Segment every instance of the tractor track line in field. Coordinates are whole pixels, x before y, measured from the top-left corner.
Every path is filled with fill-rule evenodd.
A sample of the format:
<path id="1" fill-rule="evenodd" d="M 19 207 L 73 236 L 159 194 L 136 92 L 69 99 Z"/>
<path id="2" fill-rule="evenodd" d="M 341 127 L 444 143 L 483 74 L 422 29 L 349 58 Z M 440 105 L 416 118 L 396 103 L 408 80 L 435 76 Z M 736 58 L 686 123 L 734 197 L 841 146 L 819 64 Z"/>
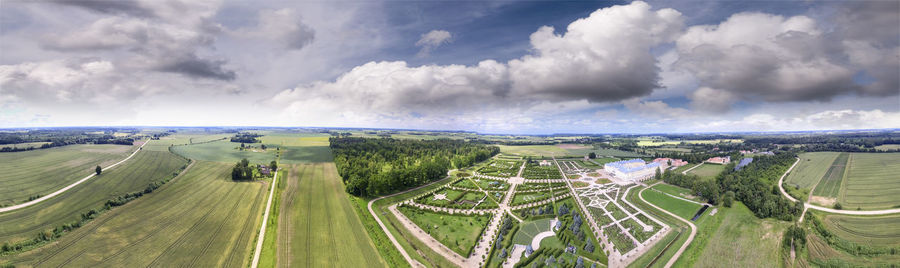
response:
<path id="1" fill-rule="evenodd" d="M 265 198 L 265 188 L 261 188 L 261 189 L 257 191 L 256 198 L 254 199 L 254 203 L 251 209 L 251 213 L 258 211 L 263 201 L 259 199 Z M 246 217 L 243 222 L 242 226 L 246 227 L 242 228 L 237 240 L 236 240 L 238 244 L 240 241 L 244 240 L 248 233 L 252 233 L 253 228 L 248 228 L 245 226 L 250 226 L 246 223 L 252 218 Z M 241 250 L 239 246 L 235 245 L 236 246 L 232 247 L 231 253 L 226 261 L 226 265 L 229 263 L 233 263 L 236 256 L 246 256 L 245 253 L 240 253 L 237 251 Z M 248 241 L 247 243 L 252 243 Z"/>
<path id="2" fill-rule="evenodd" d="M 187 240 L 187 237 L 194 232 L 201 223 L 205 222 L 215 209 L 209 209 L 206 214 L 205 214 L 198 220 L 184 233 L 174 242 L 171 244 L 150 263 L 147 267 L 153 267 L 156 263 L 160 261 L 162 256 L 166 255 L 166 253 L 174 249 L 175 247 L 180 245 Z M 230 196 L 237 187 L 233 187 L 223 196 Z"/>
<path id="3" fill-rule="evenodd" d="M 211 234 L 209 239 L 202 249 L 200 253 L 194 256 L 194 257 L 190 263 L 189 267 L 195 267 L 196 262 L 201 256 L 205 255 L 211 245 L 223 227 L 228 221 L 228 219 L 231 219 L 244 197 L 249 191 L 244 190 L 237 202 L 233 205 L 226 217 L 222 220 L 214 232 Z"/>
<path id="4" fill-rule="evenodd" d="M 284 200 L 281 200 L 279 211 L 278 229 L 276 232 L 277 237 L 276 246 L 276 267 L 291 267 L 292 258 L 290 254 L 292 238 L 294 234 L 292 218 L 293 212 L 291 209 L 294 203 L 295 198 L 300 176 L 298 169 L 298 165 L 292 165 L 288 175 L 285 188 L 283 194 Z M 302 166 L 304 172 L 307 166 Z"/>

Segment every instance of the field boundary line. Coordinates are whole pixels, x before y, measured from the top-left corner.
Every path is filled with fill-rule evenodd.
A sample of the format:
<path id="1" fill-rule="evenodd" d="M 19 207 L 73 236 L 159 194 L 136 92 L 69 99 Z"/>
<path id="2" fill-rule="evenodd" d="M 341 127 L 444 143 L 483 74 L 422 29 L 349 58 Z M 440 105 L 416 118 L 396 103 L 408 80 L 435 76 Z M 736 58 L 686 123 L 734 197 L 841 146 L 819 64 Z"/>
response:
<path id="1" fill-rule="evenodd" d="M 673 213 L 663 209 L 645 200 L 642 195 L 643 191 L 653 186 L 652 184 L 650 187 L 646 187 L 640 191 L 639 190 L 638 196 L 642 201 L 654 208 L 661 211 L 666 213 L 683 222 L 687 223 L 691 228 L 691 232 L 684 244 L 680 247 L 664 266 L 666 268 L 672 267 L 681 255 L 687 248 L 693 240 L 697 232 L 697 228 L 694 224 L 687 220 Z"/>
<path id="2" fill-rule="evenodd" d="M 24 203 L 7 207 L 0 208 L 0 213 L 2 213 L 19 209 L 31 206 L 61 194 L 74 187 L 94 177 L 97 173 L 91 173 L 90 175 L 63 188 L 47 195 L 31 201 Z M 149 138 L 146 142 L 145 142 L 136 150 L 130 155 L 124 159 L 120 161 L 106 167 L 101 170 L 106 170 L 111 169 L 120 164 L 130 159 L 139 152 L 141 151 L 144 146 L 150 142 Z"/>
<path id="3" fill-rule="evenodd" d="M 273 197 L 277 181 L 277 177 L 278 173 L 276 170 L 272 183 L 270 192 L 268 198 L 266 208 L 264 214 L 262 223 L 257 241 L 257 243 L 251 265 L 251 268 L 257 268 L 265 236 L 265 232 L 267 221 L 269 215 Z"/>

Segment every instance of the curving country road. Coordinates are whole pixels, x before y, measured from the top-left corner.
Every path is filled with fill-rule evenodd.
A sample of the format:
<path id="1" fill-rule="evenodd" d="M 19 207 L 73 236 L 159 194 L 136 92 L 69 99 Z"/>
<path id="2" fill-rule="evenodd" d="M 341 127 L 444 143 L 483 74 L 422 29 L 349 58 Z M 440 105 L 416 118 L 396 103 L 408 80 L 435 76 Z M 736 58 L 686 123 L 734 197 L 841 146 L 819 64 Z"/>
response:
<path id="1" fill-rule="evenodd" d="M 819 206 L 806 202 L 804 205 L 804 215 L 807 208 L 811 208 L 817 210 L 836 214 L 853 215 L 880 215 L 889 214 L 900 213 L 900 208 L 883 210 L 862 211 L 858 210 L 841 210 L 823 207 Z M 778 182 L 779 189 L 783 195 L 793 202 L 797 202 L 798 200 L 794 198 L 787 193 L 783 187 L 783 180 L 796 165 L 800 162 L 800 158 L 798 157 L 795 162 L 781 177 Z M 800 221 L 802 221 L 803 215 L 801 215 Z"/>
<path id="2" fill-rule="evenodd" d="M 691 228 L 691 232 L 684 244 L 679 249 L 669 260 L 664 267 L 667 268 L 672 267 L 673 265 L 690 244 L 694 238 L 697 232 L 697 229 L 695 225 L 689 221 L 682 218 L 647 201 L 642 197 L 642 192 L 648 189 L 654 185 L 651 185 L 641 190 L 638 194 L 639 197 L 642 201 L 658 210 L 662 211 L 677 219 L 678 219 L 688 224 Z M 660 181 L 656 184 L 661 183 Z"/>
<path id="3" fill-rule="evenodd" d="M 31 201 L 24 203 L 7 207 L 0 208 L 0 213 L 16 210 L 31 206 L 61 194 L 74 187 L 94 177 L 97 174 L 92 172 L 90 175 L 63 188 L 54 192 Z M 145 142 L 136 150 L 130 155 L 124 159 L 120 161 L 101 169 L 104 171 L 111 169 L 126 161 L 130 159 L 140 151 L 142 150 L 143 146 L 150 142 L 149 138 L 146 142 Z"/>

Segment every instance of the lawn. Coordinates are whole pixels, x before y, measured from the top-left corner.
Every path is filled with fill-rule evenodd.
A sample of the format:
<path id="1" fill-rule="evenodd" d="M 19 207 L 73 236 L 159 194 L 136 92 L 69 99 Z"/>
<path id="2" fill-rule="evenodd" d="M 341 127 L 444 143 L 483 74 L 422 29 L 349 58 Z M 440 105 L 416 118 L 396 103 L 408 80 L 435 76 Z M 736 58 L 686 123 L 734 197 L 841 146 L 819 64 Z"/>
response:
<path id="1" fill-rule="evenodd" d="M 697 175 L 704 179 L 713 179 L 720 173 L 725 170 L 725 165 L 713 164 L 705 163 L 701 166 L 696 168 L 687 173 Z"/>
<path id="2" fill-rule="evenodd" d="M 547 218 L 531 221 L 527 221 L 520 223 L 520 227 L 513 238 L 513 244 L 530 245 L 534 237 L 540 232 L 549 231 L 551 227 L 550 223 L 552 219 Z"/>
<path id="3" fill-rule="evenodd" d="M 276 148 L 269 148 L 265 151 L 259 150 L 255 152 L 250 150 L 239 150 L 240 144 L 225 140 L 206 143 L 189 145 L 176 146 L 172 147 L 172 151 L 180 155 L 196 160 L 213 161 L 217 162 L 234 163 L 246 157 L 252 164 L 270 163 L 275 158 Z M 286 152 L 284 159 L 289 158 Z M 253 146 L 261 145 L 258 143 Z"/>
<path id="4" fill-rule="evenodd" d="M 834 198 L 838 196 L 845 173 L 846 166 L 847 166 L 850 154 L 848 153 L 839 153 L 831 164 L 822 165 L 821 168 L 827 170 L 813 191 L 813 195 Z"/>
<path id="5" fill-rule="evenodd" d="M 781 246 L 782 236 L 785 230 L 791 223 L 772 219 L 759 219 L 744 205 L 739 202 L 735 202 L 732 208 L 720 208 L 718 212 L 724 219 L 720 226 L 709 238 L 706 245 L 692 266 L 697 267 L 781 267 Z M 696 238 L 693 243 L 699 243 Z"/>
<path id="6" fill-rule="evenodd" d="M 471 216 L 442 214 L 424 210 L 404 206 L 398 208 L 403 214 L 423 230 L 440 242 L 457 253 L 465 257 L 469 255 L 471 249 L 474 247 L 484 228 L 488 223 L 490 215 L 473 215 Z"/>
<path id="7" fill-rule="evenodd" d="M 80 220 L 82 213 L 86 213 L 92 209 L 100 209 L 106 201 L 132 192 L 144 190 L 150 183 L 169 178 L 187 164 L 187 160 L 167 152 L 141 151 L 128 161 L 118 166 L 88 180 L 55 197 L 28 207 L 0 214 L 0 243 L 7 241 L 14 242 L 35 237 L 37 233 Z"/>
<path id="8" fill-rule="evenodd" d="M 266 195 L 266 182 L 235 182 L 230 179 L 229 164 L 206 162 L 196 162 L 185 174 L 152 193 L 102 215 L 88 224 L 61 238 L 58 243 L 23 254 L 14 262 L 37 266 L 93 267 L 101 266 L 120 267 L 171 266 L 226 267 L 246 267 L 250 260 L 253 241 L 259 226 Z"/>
<path id="9" fill-rule="evenodd" d="M 551 162 L 551 166 L 540 166 L 536 163 L 531 164 L 527 164 L 522 176 L 527 179 L 561 179 L 562 176 L 557 166 Z"/>
<path id="10" fill-rule="evenodd" d="M 0 207 L 27 202 L 30 197 L 47 195 L 60 189 L 93 173 L 95 166 L 100 165 L 104 167 L 126 158 L 137 147 L 121 145 L 90 145 L 81 144 L 28 151 L 0 153 L 0 169 L 4 170 L 0 175 Z"/>
<path id="11" fill-rule="evenodd" d="M 811 153 L 804 153 L 799 155 L 800 161 L 785 179 L 786 184 L 797 186 L 802 189 L 812 189 L 823 177 L 828 169 L 840 153 L 834 152 L 813 152 Z"/>
<path id="12" fill-rule="evenodd" d="M 319 164 L 300 164 L 290 165 L 289 175 L 284 179 L 287 184 L 280 200 L 280 212 L 277 229 L 277 245 L 276 263 L 278 267 L 322 267 L 326 266 L 349 267 L 382 267 L 387 266 L 367 234 L 360 219 L 355 213 L 344 191 L 344 187 L 333 163 L 321 163 Z"/>
<path id="13" fill-rule="evenodd" d="M 691 190 L 677 186 L 672 185 L 663 183 L 659 183 L 652 187 L 652 189 L 658 190 L 665 193 L 675 196 L 696 201 L 701 202 L 700 198 L 692 194 Z"/>
<path id="14" fill-rule="evenodd" d="M 510 204 L 512 206 L 534 202 L 551 198 L 551 195 L 549 191 L 544 191 L 540 192 L 515 193 L 513 199 Z"/>
<path id="15" fill-rule="evenodd" d="M 900 153 L 852 153 L 849 159 L 849 166 L 839 199 L 846 209 L 886 209 L 900 206 L 900 160 Z"/>
<path id="16" fill-rule="evenodd" d="M 690 220 L 702 206 L 697 204 L 677 199 L 656 191 L 650 190 L 643 191 L 641 195 L 646 200 L 658 206 L 663 209 L 673 213 L 685 219 Z"/>

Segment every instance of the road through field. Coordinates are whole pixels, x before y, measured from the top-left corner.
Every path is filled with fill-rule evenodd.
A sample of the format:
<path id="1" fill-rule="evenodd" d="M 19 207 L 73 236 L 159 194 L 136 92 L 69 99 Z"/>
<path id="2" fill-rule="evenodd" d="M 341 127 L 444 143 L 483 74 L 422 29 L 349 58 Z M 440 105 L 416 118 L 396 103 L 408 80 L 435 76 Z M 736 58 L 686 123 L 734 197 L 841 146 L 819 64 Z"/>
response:
<path id="1" fill-rule="evenodd" d="M 270 192 L 268 197 L 263 219 L 257 239 L 257 243 L 253 257 L 251 267 L 253 268 L 257 268 L 259 261 L 263 244 L 263 241 L 265 237 L 265 231 L 270 211 L 275 188 L 277 181 L 278 173 L 277 170 L 274 174 L 270 189 Z"/>
<path id="2" fill-rule="evenodd" d="M 31 206 L 61 194 L 70 189 L 94 177 L 97 173 L 91 173 L 90 175 L 63 188 L 47 195 L 25 203 L 20 204 L 2 208 L 0 208 L 0 213 L 11 211 Z M 120 164 L 130 159 L 140 151 L 142 150 L 143 146 L 147 144 L 151 140 L 147 140 L 136 150 L 130 155 L 124 159 L 120 161 L 106 167 L 101 170 L 105 171 L 111 169 Z"/>
<path id="3" fill-rule="evenodd" d="M 823 207 L 812 204 L 808 202 L 804 204 L 805 208 L 810 208 L 831 213 L 849 215 L 882 215 L 889 214 L 900 213 L 900 208 L 883 210 L 864 211 L 854 210 L 841 210 Z M 789 195 L 783 188 L 783 180 L 790 172 L 799 162 L 801 158 L 797 158 L 795 162 L 781 177 L 778 182 L 779 189 L 783 195 L 793 202 L 797 202 L 798 200 Z M 802 214 L 801 217 L 802 220 Z"/>
<path id="4" fill-rule="evenodd" d="M 653 186 L 653 185 L 646 187 L 639 192 L 638 196 L 642 201 L 651 206 L 672 216 L 677 219 L 682 221 L 688 224 L 691 228 L 691 232 L 688 238 L 685 242 L 673 256 L 669 260 L 664 267 L 667 268 L 672 267 L 673 265 L 690 244 L 694 238 L 697 232 L 697 229 L 695 225 L 689 221 L 684 219 L 673 213 L 663 209 L 645 200 L 642 195 L 643 191 Z M 660 181 L 656 183 L 661 183 Z"/>

